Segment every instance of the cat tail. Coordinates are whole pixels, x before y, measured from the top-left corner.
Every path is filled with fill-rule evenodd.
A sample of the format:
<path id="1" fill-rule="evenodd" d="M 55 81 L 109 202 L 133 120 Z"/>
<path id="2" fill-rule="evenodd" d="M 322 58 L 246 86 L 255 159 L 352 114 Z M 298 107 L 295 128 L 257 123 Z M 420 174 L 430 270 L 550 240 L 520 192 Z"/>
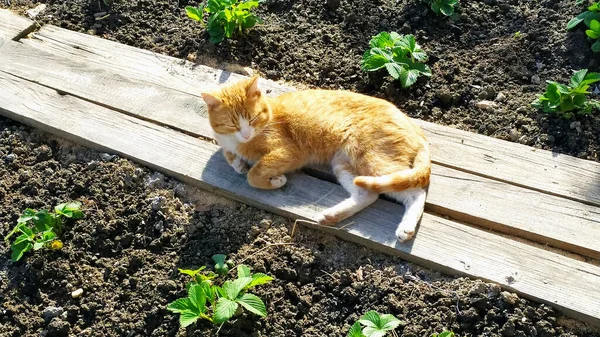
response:
<path id="1" fill-rule="evenodd" d="M 358 186 L 377 193 L 383 193 L 398 192 L 412 188 L 424 188 L 429 185 L 431 172 L 431 165 L 429 147 L 426 141 L 423 146 L 417 154 L 413 163 L 413 168 L 378 177 L 368 176 L 357 176 L 354 180 L 354 184 Z"/>

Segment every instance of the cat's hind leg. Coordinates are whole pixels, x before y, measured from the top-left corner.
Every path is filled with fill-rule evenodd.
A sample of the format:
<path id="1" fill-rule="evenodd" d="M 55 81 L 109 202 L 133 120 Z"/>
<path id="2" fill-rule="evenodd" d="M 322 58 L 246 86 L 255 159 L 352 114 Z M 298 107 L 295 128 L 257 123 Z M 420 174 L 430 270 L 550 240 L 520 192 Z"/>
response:
<path id="1" fill-rule="evenodd" d="M 403 242 L 409 240 L 413 237 L 414 233 L 423 213 L 427 194 L 426 190 L 422 188 L 415 188 L 397 192 L 386 193 L 386 195 L 403 204 L 405 208 L 405 211 L 401 221 L 396 230 L 396 235 L 399 241 Z"/>
<path id="2" fill-rule="evenodd" d="M 346 155 L 341 153 L 337 153 L 332 160 L 331 164 L 338 181 L 351 196 L 334 206 L 323 211 L 317 218 L 318 223 L 324 225 L 331 225 L 341 221 L 351 216 L 370 205 L 378 199 L 378 194 L 357 186 L 354 183 L 354 179 L 357 175 Z"/>

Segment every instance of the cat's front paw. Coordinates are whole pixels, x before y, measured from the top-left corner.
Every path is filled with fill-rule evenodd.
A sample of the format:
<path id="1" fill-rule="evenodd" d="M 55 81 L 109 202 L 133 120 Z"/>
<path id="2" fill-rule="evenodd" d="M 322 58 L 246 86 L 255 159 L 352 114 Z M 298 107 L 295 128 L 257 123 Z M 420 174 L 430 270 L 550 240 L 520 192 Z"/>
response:
<path id="1" fill-rule="evenodd" d="M 278 176 L 270 178 L 270 182 L 273 188 L 279 188 L 285 185 L 287 181 L 287 178 L 283 175 L 279 175 L 281 176 Z"/>
<path id="2" fill-rule="evenodd" d="M 232 168 L 239 174 L 244 174 L 248 172 L 249 170 L 249 166 L 247 162 L 246 162 L 241 158 L 237 156 L 231 164 Z"/>
<path id="3" fill-rule="evenodd" d="M 400 242 L 404 242 L 408 241 L 412 239 L 415 233 L 416 229 L 416 225 L 412 225 L 404 226 L 402 225 L 397 228 L 395 233 L 397 238 Z"/>

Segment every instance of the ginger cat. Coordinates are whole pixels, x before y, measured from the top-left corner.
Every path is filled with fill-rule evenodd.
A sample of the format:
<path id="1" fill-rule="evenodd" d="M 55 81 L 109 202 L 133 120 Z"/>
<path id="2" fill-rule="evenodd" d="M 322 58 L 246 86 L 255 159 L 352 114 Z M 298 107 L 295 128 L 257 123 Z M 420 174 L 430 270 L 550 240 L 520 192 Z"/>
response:
<path id="1" fill-rule="evenodd" d="M 218 91 L 201 94 L 208 107 L 210 124 L 215 132 L 215 137 L 228 163 L 240 174 L 246 173 L 249 185 L 262 189 L 278 189 L 288 181 L 283 174 L 313 163 L 330 163 L 339 182 L 350 194 L 349 198 L 323 212 L 318 219 L 319 224 L 331 225 L 349 217 L 376 201 L 382 192 L 406 206 L 405 213 L 396 231 L 397 238 L 401 241 L 411 240 L 424 209 L 426 189 L 429 184 L 431 163 L 428 144 L 421 129 L 412 123 L 407 116 L 390 103 L 384 100 L 346 91 L 309 90 L 286 93 L 274 98 L 265 97 L 258 85 L 258 76 L 223 87 Z"/>

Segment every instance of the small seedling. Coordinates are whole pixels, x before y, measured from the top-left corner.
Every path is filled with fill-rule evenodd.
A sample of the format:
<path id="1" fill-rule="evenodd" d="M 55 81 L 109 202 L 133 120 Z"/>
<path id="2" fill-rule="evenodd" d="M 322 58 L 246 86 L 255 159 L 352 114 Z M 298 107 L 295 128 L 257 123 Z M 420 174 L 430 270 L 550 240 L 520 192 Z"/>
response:
<path id="1" fill-rule="evenodd" d="M 429 67 L 422 63 L 427 61 L 427 56 L 417 43 L 413 35 L 400 35 L 395 32 L 382 32 L 370 39 L 369 48 L 364 54 L 361 64 L 362 69 L 366 71 L 374 71 L 385 68 L 394 79 L 400 80 L 402 87 L 406 88 L 414 84 L 420 75 L 431 77 L 431 71 Z"/>
<path id="2" fill-rule="evenodd" d="M 446 330 L 438 334 L 436 333 L 432 334 L 431 337 L 453 337 L 456 335 L 451 331 Z"/>
<path id="3" fill-rule="evenodd" d="M 360 319 L 356 322 L 354 324 L 349 331 L 348 337 L 382 337 L 399 326 L 403 322 L 390 314 L 385 314 L 381 315 L 375 311 L 369 311 Z"/>
<path id="4" fill-rule="evenodd" d="M 589 29 L 585 31 L 586 35 L 590 38 L 596 40 L 592 45 L 591 49 L 595 52 L 600 52 L 600 23 L 599 21 L 594 19 L 590 23 Z"/>
<path id="5" fill-rule="evenodd" d="M 244 1 L 238 0 L 207 0 L 207 2 L 200 7 L 186 6 L 185 9 L 188 17 L 201 23 L 207 30 L 210 36 L 210 42 L 216 44 L 221 42 L 226 38 L 232 38 L 236 32 L 242 34 L 249 29 L 253 28 L 257 23 L 263 23 L 263 21 L 251 11 L 259 6 L 260 1 L 248 0 Z M 204 22 L 204 15 L 205 11 L 208 15 L 208 20 Z"/>
<path id="6" fill-rule="evenodd" d="M 49 212 L 46 210 L 37 211 L 29 208 L 24 211 L 17 221 L 17 225 L 13 229 L 5 238 L 7 242 L 13 234 L 22 233 L 14 241 L 11 246 L 12 253 L 11 256 L 12 261 L 19 261 L 23 256 L 23 254 L 32 249 L 35 250 L 46 248 L 53 250 L 61 250 L 63 245 L 61 241 L 56 239 L 61 233 L 65 218 L 72 219 L 78 219 L 82 218 L 84 214 L 81 210 L 81 203 L 76 202 L 65 203 L 55 206 L 54 213 Z"/>
<path id="7" fill-rule="evenodd" d="M 522 32 L 518 31 L 514 33 L 513 36 L 516 39 L 521 39 L 523 36 Z"/>
<path id="8" fill-rule="evenodd" d="M 242 265 L 237 266 L 237 278 L 233 280 L 218 279 L 219 277 L 226 278 L 229 268 L 225 262 L 225 255 L 215 255 L 212 259 L 216 262 L 215 267 L 216 273 L 211 272 L 203 273 L 206 267 L 202 267 L 196 270 L 178 270 L 183 274 L 189 275 L 193 280 L 186 285 L 188 292 L 188 297 L 182 298 L 170 303 L 166 308 L 172 312 L 180 314 L 180 327 L 186 327 L 194 323 L 199 319 L 204 319 L 214 324 L 221 324 L 227 322 L 236 312 L 240 307 L 262 317 L 267 315 L 266 307 L 263 301 L 257 296 L 247 292 L 253 287 L 271 282 L 274 278 L 261 273 L 251 273 L 249 267 Z M 219 282 L 220 286 L 214 283 Z"/>
<path id="9" fill-rule="evenodd" d="M 458 0 L 429 0 L 429 4 L 432 10 L 433 11 L 437 14 L 442 14 L 446 16 L 452 16 L 455 12 L 455 8 L 458 4 Z"/>
<path id="10" fill-rule="evenodd" d="M 575 73 L 570 80 L 570 84 L 566 85 L 552 81 L 547 81 L 548 85 L 544 95 L 539 96 L 537 100 L 532 103 L 533 106 L 547 113 L 552 113 L 560 115 L 569 120 L 575 113 L 581 115 L 589 114 L 595 109 L 600 109 L 600 103 L 596 100 L 588 100 L 587 95 L 591 93 L 589 89 L 593 83 L 600 82 L 600 73 L 589 73 L 586 68 Z"/>

